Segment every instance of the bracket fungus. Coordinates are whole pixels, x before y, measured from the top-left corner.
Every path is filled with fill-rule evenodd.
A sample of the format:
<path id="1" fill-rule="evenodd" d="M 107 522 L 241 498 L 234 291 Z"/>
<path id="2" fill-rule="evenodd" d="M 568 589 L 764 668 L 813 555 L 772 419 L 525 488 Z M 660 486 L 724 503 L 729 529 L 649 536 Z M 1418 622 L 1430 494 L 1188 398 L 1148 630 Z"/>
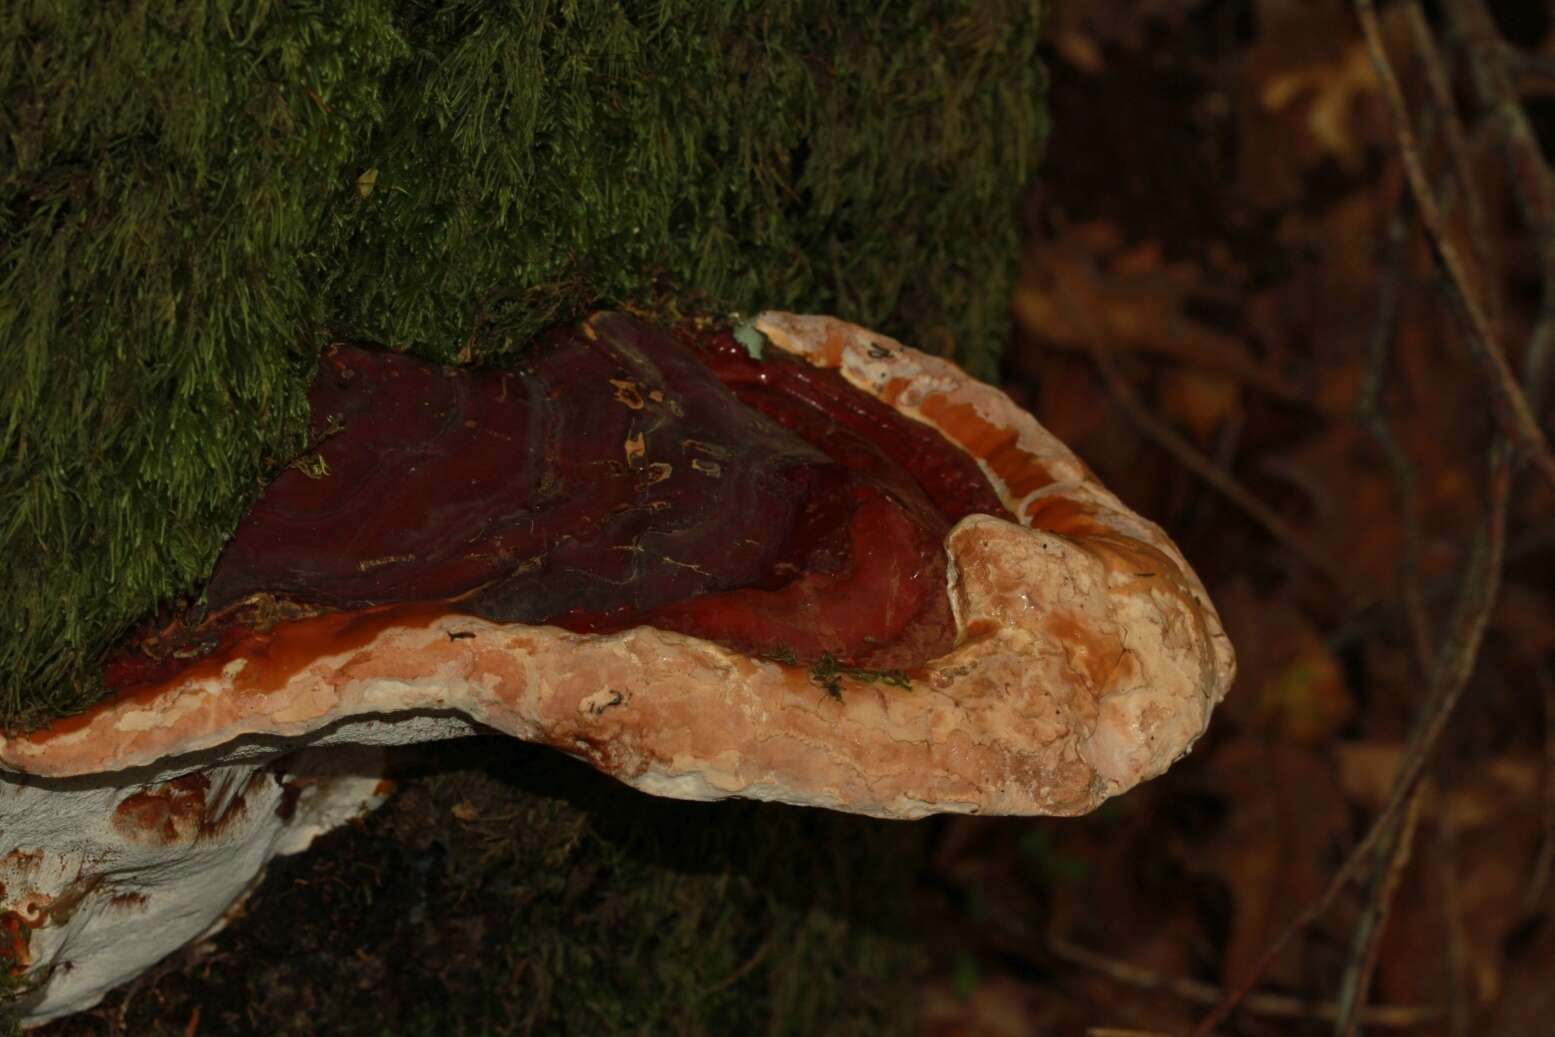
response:
<path id="1" fill-rule="evenodd" d="M 940 812 L 1077 814 L 1161 772 L 1193 745 L 1234 675 L 1233 652 L 1201 584 L 1163 531 L 1122 506 L 1069 451 L 1001 392 L 888 338 L 833 318 L 767 312 L 742 329 L 663 331 L 618 313 L 545 334 L 510 370 L 462 370 L 344 344 L 326 350 L 310 395 L 313 447 L 268 487 L 226 547 L 199 608 L 140 635 L 105 664 L 112 696 L 84 713 L 0 742 L 0 828 L 53 879 L 0 888 L 0 914 L 26 915 L 18 967 L 95 955 L 108 965 L 52 974 L 32 1012 L 39 1018 L 79 1007 L 219 920 L 272 856 L 382 796 L 370 768 L 328 771 L 318 756 L 489 729 L 557 747 L 648 793 L 692 800 L 742 796 L 904 819 Z M 176 900 L 182 924 L 106 949 L 107 903 L 127 895 L 152 914 Z M 302 805 L 267 777 L 283 756 L 321 773 Z M 219 881 L 170 883 L 150 861 L 223 872 Z"/>

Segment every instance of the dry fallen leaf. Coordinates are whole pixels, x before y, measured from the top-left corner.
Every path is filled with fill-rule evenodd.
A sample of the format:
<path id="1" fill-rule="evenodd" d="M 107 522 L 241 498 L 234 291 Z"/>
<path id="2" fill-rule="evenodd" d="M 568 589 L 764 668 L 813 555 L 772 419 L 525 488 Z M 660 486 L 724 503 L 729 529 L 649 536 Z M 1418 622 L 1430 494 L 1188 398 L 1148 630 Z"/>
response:
<path id="1" fill-rule="evenodd" d="M 1268 210 L 1291 205 L 1308 193 L 1306 177 L 1326 160 L 1350 176 L 1363 173 L 1368 152 L 1389 146 L 1388 127 L 1373 70 L 1348 3 L 1343 0 L 1318 0 L 1317 4 L 1289 0 L 1260 0 L 1256 6 L 1257 38 L 1233 65 L 1225 84 L 1238 117 L 1237 181 L 1232 193 Z M 1384 11 L 1383 20 L 1390 36 L 1398 36 L 1399 17 Z"/>
<path id="2" fill-rule="evenodd" d="M 1190 301 L 1215 299 L 1220 293 L 1207 283 L 1198 264 L 1188 261 L 1162 262 L 1158 248 L 1148 243 L 1121 250 L 1104 225 L 1093 223 L 1075 226 L 1060 239 L 1040 243 L 1030 250 L 1012 304 L 1017 323 L 1037 342 L 1048 347 L 1083 350 L 1107 348 L 1169 358 L 1196 370 L 1223 374 L 1282 399 L 1295 400 L 1301 395 L 1288 379 L 1257 361 L 1244 343 L 1190 314 Z"/>
<path id="3" fill-rule="evenodd" d="M 1357 98 L 1377 92 L 1378 84 L 1374 69 L 1362 43 L 1356 39 L 1341 53 L 1328 59 L 1276 71 L 1263 81 L 1257 97 L 1267 112 L 1277 112 L 1297 102 L 1306 102 L 1306 126 L 1317 147 L 1317 154 L 1334 156 L 1347 169 L 1354 170 L 1361 164 L 1367 142 L 1357 139 L 1350 126 L 1351 107 Z"/>
<path id="4" fill-rule="evenodd" d="M 1505 821 L 1510 815 L 1526 813 L 1541 793 L 1542 765 L 1536 759 L 1502 755 L 1484 760 L 1475 770 L 1453 774 L 1446 796 L 1446 819 L 1461 834 Z M 1347 797 L 1373 814 L 1380 811 L 1387 802 L 1404 755 L 1402 743 L 1365 741 L 1335 744 L 1331 750 L 1337 765 L 1339 782 Z M 1428 779 L 1425 812 L 1430 816 L 1443 817 L 1436 783 Z"/>

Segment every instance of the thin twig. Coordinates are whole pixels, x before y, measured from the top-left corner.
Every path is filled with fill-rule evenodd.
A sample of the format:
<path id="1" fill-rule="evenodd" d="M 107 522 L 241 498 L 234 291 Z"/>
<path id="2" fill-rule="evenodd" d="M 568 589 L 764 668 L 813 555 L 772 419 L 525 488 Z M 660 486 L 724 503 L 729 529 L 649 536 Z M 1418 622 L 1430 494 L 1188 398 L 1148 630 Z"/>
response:
<path id="1" fill-rule="evenodd" d="M 1200 1022 L 1194 1033 L 1202 1037 L 1211 1033 L 1238 1008 L 1256 982 L 1295 936 L 1327 911 L 1360 870 L 1413 791 L 1473 671 L 1480 646 L 1500 585 L 1513 450 L 1500 440 L 1492 447 L 1489 511 L 1485 526 L 1477 537 L 1463 581 L 1463 587 L 1426 701 L 1421 704 L 1389 799 L 1316 900 L 1307 905 L 1268 947 L 1242 982 Z"/>
<path id="2" fill-rule="evenodd" d="M 1046 948 L 1055 958 L 1099 974 L 1117 983 L 1144 990 L 1164 992 L 1195 1004 L 1213 1005 L 1223 997 L 1223 991 L 1214 985 L 1158 972 L 1090 950 L 1051 934 L 1046 937 Z M 1337 1017 L 1338 1005 L 1331 1001 L 1313 1001 L 1294 996 L 1260 991 L 1248 994 L 1244 1004 L 1249 1012 L 1266 1018 L 1332 1021 Z M 1443 1008 L 1433 1005 L 1385 1005 L 1364 1007 L 1359 1017 L 1366 1026 L 1404 1028 L 1429 1024 L 1443 1018 Z"/>
<path id="3" fill-rule="evenodd" d="M 1349 589 L 1348 576 L 1327 556 L 1310 544 L 1273 510 L 1229 473 L 1219 467 L 1171 427 L 1156 418 L 1143 404 L 1133 387 L 1118 368 L 1110 351 L 1100 348 L 1091 354 L 1107 385 L 1109 393 L 1137 427 L 1187 469 L 1193 472 L 1263 526 L 1267 532 L 1292 553 L 1341 588 Z"/>
<path id="4" fill-rule="evenodd" d="M 1348 592 L 1353 590 L 1348 576 L 1324 554 L 1308 543 L 1271 508 L 1174 430 L 1153 416 L 1116 365 L 1113 348 L 1105 333 L 1071 297 L 1060 277 L 1048 269 L 1047 274 L 1069 321 L 1094 344 L 1090 356 L 1102 376 L 1110 395 L 1129 418 L 1145 435 L 1252 518 L 1290 552 L 1330 580 L 1335 586 Z"/>
<path id="5" fill-rule="evenodd" d="M 1367 47 L 1391 112 L 1395 135 L 1412 194 L 1440 265 L 1444 268 L 1448 297 L 1465 330 L 1471 352 L 1485 371 L 1498 424 L 1550 481 L 1555 484 L 1555 456 L 1509 366 L 1487 314 L 1477 298 L 1463 262 L 1448 235 L 1440 208 L 1427 178 L 1399 83 L 1386 53 L 1372 0 L 1354 0 Z"/>
<path id="6" fill-rule="evenodd" d="M 1431 111 L 1439 116 L 1452 173 L 1467 213 L 1470 239 L 1482 277 L 1481 287 L 1486 294 L 1486 308 L 1493 323 L 1499 310 L 1497 287 L 1491 272 L 1495 269 L 1491 252 L 1488 226 L 1476 179 L 1462 120 L 1458 112 L 1449 78 L 1418 0 L 1409 0 L 1403 6 L 1405 24 L 1424 72 Z M 1453 196 L 1444 192 L 1440 196 L 1443 200 L 1444 213 Z"/>
<path id="7" fill-rule="evenodd" d="M 1414 835 L 1418 821 L 1424 786 L 1417 784 L 1405 812 L 1397 818 L 1379 843 L 1376 868 L 1367 900 L 1367 906 L 1352 935 L 1351 953 L 1341 984 L 1334 1029 L 1335 1037 L 1353 1037 L 1360 1022 L 1396 892 L 1411 856 Z"/>
<path id="8" fill-rule="evenodd" d="M 1540 307 L 1524 358 L 1523 379 L 1532 408 L 1539 408 L 1547 392 L 1550 365 L 1555 354 L 1555 181 L 1524 108 L 1519 101 L 1511 79 L 1519 53 L 1506 45 L 1481 0 L 1452 0 L 1446 6 L 1451 27 L 1464 43 L 1477 96 L 1490 114 L 1523 220 L 1537 247 L 1541 277 Z M 1539 910 L 1555 864 L 1555 681 L 1542 668 L 1537 672 L 1544 700 L 1545 730 L 1545 784 L 1541 845 L 1524 899 L 1525 914 Z"/>
<path id="9" fill-rule="evenodd" d="M 1399 309 L 1400 291 L 1409 238 L 1402 213 L 1395 213 L 1389 222 L 1377 311 L 1368 351 L 1367 374 L 1355 406 L 1357 415 L 1382 452 L 1397 490 L 1403 543 L 1396 572 L 1419 673 L 1427 678 L 1434 668 L 1433 636 L 1419 571 L 1422 538 L 1419 496 L 1413 465 L 1383 414 L 1381 393 L 1388 362 L 1389 346 L 1394 335 Z"/>
<path id="10" fill-rule="evenodd" d="M 1492 118 L 1522 217 L 1538 250 L 1541 275 L 1541 306 L 1524 359 L 1523 384 L 1535 414 L 1547 388 L 1549 366 L 1555 350 L 1555 183 L 1527 114 L 1519 102 L 1509 74 L 1508 52 L 1481 0 L 1453 0 L 1446 6 L 1451 25 L 1463 41 L 1479 99 Z"/>

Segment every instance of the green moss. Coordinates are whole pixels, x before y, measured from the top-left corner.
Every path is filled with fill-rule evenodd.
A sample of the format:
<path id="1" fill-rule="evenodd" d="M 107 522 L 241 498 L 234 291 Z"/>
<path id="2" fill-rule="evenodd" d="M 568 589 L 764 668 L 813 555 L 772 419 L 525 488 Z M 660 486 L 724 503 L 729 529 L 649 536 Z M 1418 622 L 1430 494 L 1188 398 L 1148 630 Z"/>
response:
<path id="1" fill-rule="evenodd" d="M 500 951 L 477 986 L 482 992 L 451 1011 L 441 999 L 404 1025 L 405 1034 L 492 1033 L 832 1035 L 909 1033 L 914 1004 L 912 985 L 925 963 L 915 942 L 912 880 L 925 855 L 924 827 L 753 803 L 691 804 L 645 798 L 550 754 L 534 754 L 531 775 L 519 779 L 530 788 L 564 790 L 568 797 L 514 795 L 483 773 L 439 778 L 426 790 L 439 801 L 473 807 L 473 819 L 451 845 L 451 862 L 487 899 L 488 917 L 505 926 Z"/>
<path id="2" fill-rule="evenodd" d="M 15 0 L 0 7 L 0 429 L 0 725 L 27 724 L 82 705 L 98 692 L 92 661 L 155 606 L 197 590 L 236 520 L 264 479 L 299 452 L 312 359 L 329 337 L 367 338 L 443 360 L 491 360 L 515 352 L 536 329 L 599 304 L 640 306 L 666 313 L 751 311 L 766 306 L 840 312 L 991 374 L 1002 336 L 1015 247 L 1015 207 L 1042 142 L 1041 74 L 1034 56 L 1039 0 L 919 0 L 890 8 L 842 0 L 482 2 L 154 0 Z"/>
<path id="3" fill-rule="evenodd" d="M 22 1007 L 27 998 L 37 987 L 37 980 L 33 977 L 16 975 L 11 971 L 14 964 L 0 956 L 0 1037 L 20 1037 L 23 1032 L 21 1026 Z"/>

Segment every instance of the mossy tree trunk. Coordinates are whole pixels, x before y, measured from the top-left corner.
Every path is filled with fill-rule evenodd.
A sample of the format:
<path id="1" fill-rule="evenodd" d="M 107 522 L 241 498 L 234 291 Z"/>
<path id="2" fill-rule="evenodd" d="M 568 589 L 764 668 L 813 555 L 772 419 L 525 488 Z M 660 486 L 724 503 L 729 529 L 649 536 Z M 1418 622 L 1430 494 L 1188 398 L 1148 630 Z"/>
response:
<path id="1" fill-rule="evenodd" d="M 510 2 L 141 0 L 120 4 L 17 0 L 0 8 L 0 322 L 6 357 L 0 389 L 0 584 L 7 602 L 0 645 L 0 725 L 29 724 L 80 706 L 99 692 L 92 665 L 105 646 L 177 595 L 195 594 L 237 517 L 263 480 L 298 451 L 313 358 L 329 338 L 365 339 L 447 361 L 492 361 L 513 353 L 536 329 L 599 305 L 720 313 L 775 307 L 838 312 L 991 373 L 1005 329 L 1017 200 L 1042 144 L 1041 74 L 1034 55 L 1040 0 L 921 0 L 893 5 L 835 0 Z"/>

